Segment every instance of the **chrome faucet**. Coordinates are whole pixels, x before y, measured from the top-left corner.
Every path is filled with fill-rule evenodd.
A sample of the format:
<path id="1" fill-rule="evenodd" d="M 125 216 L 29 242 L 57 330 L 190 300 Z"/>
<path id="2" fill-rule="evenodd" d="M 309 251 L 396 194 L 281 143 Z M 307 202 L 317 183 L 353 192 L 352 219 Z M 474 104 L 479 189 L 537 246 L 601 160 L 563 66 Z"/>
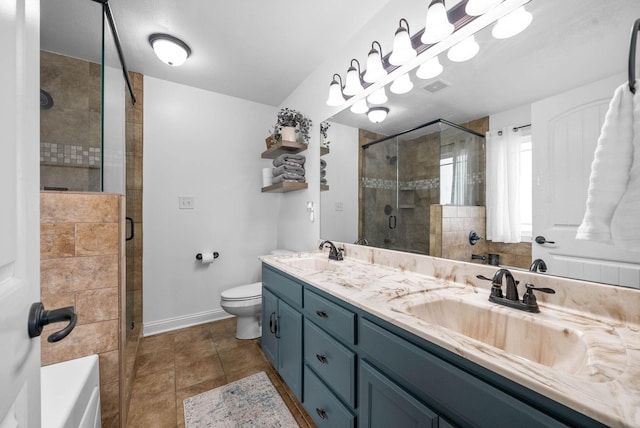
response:
<path id="1" fill-rule="evenodd" d="M 321 250 L 326 247 L 330 248 L 329 255 L 329 259 L 339 261 L 343 260 L 343 252 L 344 250 L 342 248 L 338 249 L 331 241 L 325 240 L 319 245 L 319 249 Z"/>
<path id="2" fill-rule="evenodd" d="M 516 281 L 511 273 L 508 269 L 499 269 L 491 279 L 478 274 L 476 278 L 492 281 L 492 286 L 489 301 L 506 306 L 517 309 L 535 313 L 540 312 L 535 295 L 534 296 L 533 291 L 538 291 L 551 294 L 555 294 L 555 290 L 548 288 L 536 288 L 533 284 L 525 283 L 526 291 L 521 302 L 520 301 L 517 288 L 519 281 Z M 506 296 L 502 295 L 502 285 L 506 285 Z"/>
<path id="3" fill-rule="evenodd" d="M 543 273 L 547 271 L 547 266 L 543 259 L 535 259 L 531 265 L 529 269 L 529 271 L 534 272 L 543 272 Z"/>

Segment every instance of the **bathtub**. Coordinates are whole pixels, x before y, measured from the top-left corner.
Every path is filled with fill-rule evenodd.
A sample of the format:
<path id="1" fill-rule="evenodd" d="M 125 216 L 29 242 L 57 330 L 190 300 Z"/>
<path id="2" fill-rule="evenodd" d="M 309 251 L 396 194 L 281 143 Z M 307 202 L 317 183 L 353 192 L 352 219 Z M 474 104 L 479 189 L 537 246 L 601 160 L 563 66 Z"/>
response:
<path id="1" fill-rule="evenodd" d="M 99 375 L 99 362 L 97 354 L 89 356 L 41 367 L 41 399 L 42 405 L 41 414 L 42 428 L 97 428 L 101 426 Z"/>

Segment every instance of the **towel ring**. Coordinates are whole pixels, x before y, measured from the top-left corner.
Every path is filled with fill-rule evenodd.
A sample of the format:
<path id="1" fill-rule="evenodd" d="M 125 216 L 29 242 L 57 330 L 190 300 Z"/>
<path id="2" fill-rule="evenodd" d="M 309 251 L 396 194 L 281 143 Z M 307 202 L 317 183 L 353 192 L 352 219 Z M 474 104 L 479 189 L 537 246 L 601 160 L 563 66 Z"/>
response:
<path id="1" fill-rule="evenodd" d="M 640 32 L 640 17 L 633 23 L 632 30 L 630 46 L 629 57 L 628 69 L 629 85 L 630 91 L 635 94 L 635 83 L 636 79 L 635 76 L 636 56 L 637 42 L 638 32 Z"/>

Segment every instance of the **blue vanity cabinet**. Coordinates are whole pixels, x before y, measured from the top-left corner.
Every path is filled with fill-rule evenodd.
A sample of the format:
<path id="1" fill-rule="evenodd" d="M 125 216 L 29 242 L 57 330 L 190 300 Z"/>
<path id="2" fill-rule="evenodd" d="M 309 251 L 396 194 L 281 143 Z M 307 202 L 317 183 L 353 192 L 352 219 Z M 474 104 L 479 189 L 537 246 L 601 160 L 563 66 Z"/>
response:
<path id="1" fill-rule="evenodd" d="M 359 428 L 383 428 L 392 427 L 415 428 L 432 428 L 445 427 L 444 423 L 439 425 L 439 417 L 434 412 L 401 388 L 390 379 L 365 361 L 360 359 L 359 382 L 360 399 L 359 422 Z"/>
<path id="2" fill-rule="evenodd" d="M 302 299 L 302 285 L 294 280 L 265 266 L 263 270 L 263 280 L 262 345 L 264 353 L 274 366 L 297 398 L 302 401 L 302 334 L 303 318 L 301 313 Z"/>

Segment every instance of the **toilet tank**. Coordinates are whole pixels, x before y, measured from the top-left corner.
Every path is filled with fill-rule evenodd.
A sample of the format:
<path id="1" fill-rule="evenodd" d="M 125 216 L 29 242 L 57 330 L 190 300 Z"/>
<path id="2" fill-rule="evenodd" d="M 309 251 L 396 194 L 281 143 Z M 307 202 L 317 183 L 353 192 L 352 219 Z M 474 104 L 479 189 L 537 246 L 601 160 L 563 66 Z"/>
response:
<path id="1" fill-rule="evenodd" d="M 42 409 L 41 428 L 99 428 L 101 424 L 99 374 L 99 360 L 97 355 L 89 356 L 41 367 L 41 395 Z"/>

